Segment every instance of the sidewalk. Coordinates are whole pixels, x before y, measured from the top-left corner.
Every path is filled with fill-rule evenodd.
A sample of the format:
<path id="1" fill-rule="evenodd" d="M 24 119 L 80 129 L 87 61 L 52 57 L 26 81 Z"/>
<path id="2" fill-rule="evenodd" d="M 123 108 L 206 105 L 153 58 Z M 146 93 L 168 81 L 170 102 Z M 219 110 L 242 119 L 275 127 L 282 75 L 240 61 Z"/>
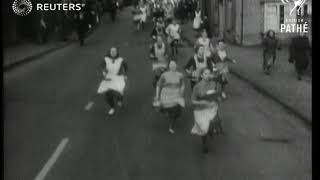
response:
<path id="1" fill-rule="evenodd" d="M 64 42 L 55 40 L 51 41 L 46 42 L 48 43 L 42 44 L 38 44 L 34 42 L 28 42 L 22 43 L 14 47 L 5 48 L 4 50 L 3 59 L 3 67 L 4 71 L 5 71 L 12 68 L 13 67 L 36 59 L 51 52 L 61 49 L 75 42 L 77 42 L 77 37 L 76 32 L 72 32 L 70 36 L 68 41 Z M 90 38 L 89 37 L 95 30 L 99 25 L 97 25 L 92 28 L 88 33 L 86 38 Z"/>
<path id="2" fill-rule="evenodd" d="M 24 43 L 17 46 L 4 49 L 3 62 L 3 68 L 5 69 L 14 65 L 20 63 L 36 58 L 53 51 L 64 47 L 71 43 L 71 41 L 67 41 L 69 42 L 49 42 L 45 44 L 29 43 Z"/>
<path id="3" fill-rule="evenodd" d="M 244 47 L 228 44 L 228 52 L 230 57 L 237 60 L 237 64 L 230 64 L 230 70 L 232 74 L 246 81 L 253 86 L 253 87 L 272 99 L 283 105 L 288 110 L 304 120 L 307 124 L 312 125 L 312 81 L 311 77 L 304 77 L 302 81 L 298 81 L 296 77 L 293 65 L 288 62 L 288 48 L 283 48 L 278 54 L 277 61 L 273 70 L 272 71 L 270 76 L 265 75 L 262 70 L 262 50 L 258 47 Z M 190 23 L 182 25 L 183 33 L 191 46 L 190 42 L 195 42 L 195 34 Z"/>

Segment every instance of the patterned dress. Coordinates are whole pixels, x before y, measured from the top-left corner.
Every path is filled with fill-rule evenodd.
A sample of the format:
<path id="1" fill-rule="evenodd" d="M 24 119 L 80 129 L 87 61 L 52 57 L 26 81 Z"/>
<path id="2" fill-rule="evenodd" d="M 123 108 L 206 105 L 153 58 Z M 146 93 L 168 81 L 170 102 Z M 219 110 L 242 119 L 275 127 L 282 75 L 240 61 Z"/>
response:
<path id="1" fill-rule="evenodd" d="M 160 78 L 158 82 L 158 86 L 161 87 L 160 100 L 160 106 L 163 108 L 170 108 L 180 104 L 181 107 L 185 107 L 185 101 L 180 91 L 181 91 L 181 87 L 183 82 L 183 77 L 182 73 L 178 72 L 174 72 L 168 71 L 164 73 L 163 73 Z"/>

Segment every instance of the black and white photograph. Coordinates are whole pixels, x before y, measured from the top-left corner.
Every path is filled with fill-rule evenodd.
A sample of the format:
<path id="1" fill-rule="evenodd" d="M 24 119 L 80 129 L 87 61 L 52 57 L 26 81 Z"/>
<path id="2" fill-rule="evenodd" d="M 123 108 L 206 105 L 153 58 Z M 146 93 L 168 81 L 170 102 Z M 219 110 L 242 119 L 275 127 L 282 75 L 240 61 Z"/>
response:
<path id="1" fill-rule="evenodd" d="M 312 180 L 312 0 L 2 0 L 3 90 L 3 180 Z"/>

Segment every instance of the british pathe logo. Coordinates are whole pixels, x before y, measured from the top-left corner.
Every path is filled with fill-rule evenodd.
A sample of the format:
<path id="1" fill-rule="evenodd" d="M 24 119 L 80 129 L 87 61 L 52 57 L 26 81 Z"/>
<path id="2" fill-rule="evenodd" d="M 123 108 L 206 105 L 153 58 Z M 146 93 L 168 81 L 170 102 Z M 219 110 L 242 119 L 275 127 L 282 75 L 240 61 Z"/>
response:
<path id="1" fill-rule="evenodd" d="M 12 7 L 15 14 L 19 15 L 20 16 L 25 16 L 29 14 L 32 10 L 32 4 L 30 0 L 15 0 L 13 3 Z"/>
<path id="2" fill-rule="evenodd" d="M 282 3 L 286 4 L 290 3 L 294 3 L 294 7 L 293 8 L 290 12 L 290 14 L 291 16 L 294 11 L 295 10 L 299 11 L 297 12 L 299 13 L 303 5 L 306 1 L 307 0 L 281 0 L 282 2 Z"/>

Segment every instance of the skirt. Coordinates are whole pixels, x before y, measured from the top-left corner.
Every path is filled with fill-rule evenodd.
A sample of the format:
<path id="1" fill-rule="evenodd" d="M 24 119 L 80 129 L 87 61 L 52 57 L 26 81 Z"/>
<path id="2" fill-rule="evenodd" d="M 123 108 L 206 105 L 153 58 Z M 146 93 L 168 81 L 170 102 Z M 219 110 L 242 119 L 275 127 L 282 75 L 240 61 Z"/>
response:
<path id="1" fill-rule="evenodd" d="M 213 122 L 217 114 L 218 108 L 218 104 L 216 104 L 211 107 L 199 110 L 194 110 L 194 116 L 195 120 L 193 128 L 192 126 L 191 134 L 202 136 L 206 135 L 208 133 L 211 122 Z"/>
<path id="2" fill-rule="evenodd" d="M 124 89 L 125 91 L 126 84 L 125 80 L 123 76 L 110 76 L 110 78 L 106 80 L 102 80 L 97 91 L 98 94 L 102 94 L 110 90 L 113 90 L 120 93 L 122 96 L 124 93 Z"/>
<path id="3" fill-rule="evenodd" d="M 197 29 L 196 30 L 200 28 L 201 22 L 201 18 L 197 17 L 195 17 L 193 23 L 193 29 Z"/>
<path id="4" fill-rule="evenodd" d="M 181 107 L 185 107 L 185 101 L 183 97 L 182 97 L 180 93 L 180 89 L 178 88 L 168 88 L 166 87 L 161 90 L 160 99 L 160 106 L 163 108 L 167 108 L 174 107 L 176 105 L 180 105 Z"/>

